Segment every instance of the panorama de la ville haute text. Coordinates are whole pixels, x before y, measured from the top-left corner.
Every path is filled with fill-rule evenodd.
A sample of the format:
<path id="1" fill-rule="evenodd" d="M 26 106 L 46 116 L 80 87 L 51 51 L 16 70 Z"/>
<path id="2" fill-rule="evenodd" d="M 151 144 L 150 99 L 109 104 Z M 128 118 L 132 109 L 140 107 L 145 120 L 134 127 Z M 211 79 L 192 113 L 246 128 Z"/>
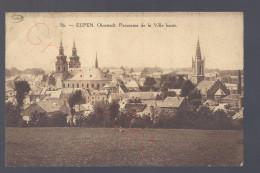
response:
<path id="1" fill-rule="evenodd" d="M 117 23 L 119 24 L 113 23 L 109 24 L 101 23 L 95 23 L 97 24 L 91 23 L 76 23 L 76 27 L 176 27 L 178 26 L 174 24 L 162 23 L 158 22 L 160 23 L 145 23 L 137 24 L 133 24 Z"/>

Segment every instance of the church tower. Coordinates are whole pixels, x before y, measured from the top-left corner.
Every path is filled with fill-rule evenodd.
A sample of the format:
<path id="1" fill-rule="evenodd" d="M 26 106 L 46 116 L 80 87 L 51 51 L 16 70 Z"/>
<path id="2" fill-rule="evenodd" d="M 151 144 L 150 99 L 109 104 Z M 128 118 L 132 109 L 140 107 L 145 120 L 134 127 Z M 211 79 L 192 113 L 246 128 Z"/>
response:
<path id="1" fill-rule="evenodd" d="M 61 38 L 59 50 L 59 55 L 55 58 L 57 59 L 55 63 L 55 67 L 56 83 L 56 87 L 58 88 L 62 88 L 63 86 L 63 81 L 66 76 L 68 73 L 68 63 L 66 59 L 67 59 L 67 56 L 64 55 L 64 49 L 62 45 L 62 40 Z"/>
<path id="2" fill-rule="evenodd" d="M 75 44 L 75 40 L 73 41 L 72 56 L 70 57 L 69 68 L 81 68 L 81 64 L 79 60 L 79 56 L 77 56 L 77 50 Z"/>
<path id="3" fill-rule="evenodd" d="M 201 56 L 201 52 L 199 39 L 198 37 L 196 52 L 195 59 L 192 57 L 192 81 L 194 84 L 198 84 L 200 82 L 204 80 L 205 76 L 204 72 L 205 68 L 205 57 L 203 60 Z"/>

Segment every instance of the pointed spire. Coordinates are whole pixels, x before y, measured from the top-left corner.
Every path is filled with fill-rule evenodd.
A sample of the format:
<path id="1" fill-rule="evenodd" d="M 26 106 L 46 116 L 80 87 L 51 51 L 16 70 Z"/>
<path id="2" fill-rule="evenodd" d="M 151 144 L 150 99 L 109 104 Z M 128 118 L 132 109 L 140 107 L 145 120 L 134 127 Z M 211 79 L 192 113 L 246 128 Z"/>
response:
<path id="1" fill-rule="evenodd" d="M 96 57 L 95 68 L 98 68 L 98 64 L 97 55 L 97 51 L 96 53 Z"/>
<path id="2" fill-rule="evenodd" d="M 73 45 L 72 52 L 72 56 L 77 56 L 77 52 L 75 44 L 75 39 L 73 39 Z"/>
<path id="3" fill-rule="evenodd" d="M 64 55 L 64 51 L 62 43 L 62 38 L 61 36 L 60 41 L 59 54 L 60 55 Z"/>
<path id="4" fill-rule="evenodd" d="M 196 57 L 197 59 L 201 59 L 201 52 L 200 48 L 199 35 L 198 37 L 197 46 L 196 53 Z"/>
<path id="5" fill-rule="evenodd" d="M 62 45 L 62 36 L 60 39 L 60 47 L 64 47 Z"/>

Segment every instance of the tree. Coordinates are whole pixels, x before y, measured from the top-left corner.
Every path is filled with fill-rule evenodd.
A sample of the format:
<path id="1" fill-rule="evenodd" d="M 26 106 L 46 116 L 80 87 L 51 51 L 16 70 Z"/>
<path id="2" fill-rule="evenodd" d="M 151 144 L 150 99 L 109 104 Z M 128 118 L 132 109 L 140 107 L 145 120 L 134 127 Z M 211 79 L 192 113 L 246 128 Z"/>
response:
<path id="1" fill-rule="evenodd" d="M 148 87 L 149 89 L 154 88 L 152 87 L 156 84 L 156 80 L 152 77 L 148 77 L 150 76 L 146 77 L 145 82 L 144 80 L 144 85 Z"/>
<path id="2" fill-rule="evenodd" d="M 133 73 L 134 72 L 133 68 L 131 68 L 130 73 Z"/>
<path id="3" fill-rule="evenodd" d="M 201 95 L 199 91 L 195 89 L 193 90 L 189 93 L 188 98 L 189 102 L 194 106 L 195 106 L 196 109 L 201 103 Z"/>
<path id="4" fill-rule="evenodd" d="M 80 103 L 81 101 L 82 103 L 83 98 L 81 90 L 77 90 L 71 94 L 68 99 L 69 107 L 70 107 L 71 117 L 71 124 L 73 124 L 73 120 L 75 111 L 74 107 L 75 105 Z"/>
<path id="5" fill-rule="evenodd" d="M 22 119 L 22 116 L 21 118 L 18 106 L 13 105 L 13 103 L 12 102 L 8 102 L 7 104 L 6 102 L 6 126 L 10 127 L 14 127 L 18 125 L 19 121 L 23 120 Z"/>
<path id="6" fill-rule="evenodd" d="M 15 84 L 16 97 L 17 103 L 19 107 L 19 108 L 23 108 L 22 107 L 24 103 L 24 99 L 27 94 L 28 94 L 31 89 L 30 90 L 30 86 L 27 81 L 15 81 L 14 85 Z"/>
<path id="7" fill-rule="evenodd" d="M 157 94 L 155 100 L 163 100 L 162 95 Z"/>
<path id="8" fill-rule="evenodd" d="M 182 75 L 177 75 L 177 82 L 175 86 L 173 87 L 176 89 L 180 88 L 184 85 L 185 81 L 184 76 Z"/>
<path id="9" fill-rule="evenodd" d="M 46 82 L 48 77 L 48 75 L 44 74 L 42 77 L 42 82 Z"/>
<path id="10" fill-rule="evenodd" d="M 54 75 L 55 74 L 51 74 L 49 78 L 48 84 L 50 85 L 50 84 L 54 86 L 56 85 L 56 81 Z"/>
<path id="11" fill-rule="evenodd" d="M 117 102 L 113 102 L 110 106 L 109 109 L 109 113 L 110 119 L 111 121 L 115 120 L 115 118 L 119 115 L 120 111 L 119 113 L 119 107 L 120 107 L 118 103 Z"/>
<path id="12" fill-rule="evenodd" d="M 163 93 L 163 99 L 165 99 L 167 97 L 175 97 L 176 95 L 177 94 L 173 91 L 167 91 Z"/>
<path id="13" fill-rule="evenodd" d="M 195 86 L 190 80 L 186 80 L 183 85 L 181 89 L 181 93 L 180 96 L 185 97 L 189 95 L 191 91 L 194 91 L 192 90 L 196 87 Z"/>

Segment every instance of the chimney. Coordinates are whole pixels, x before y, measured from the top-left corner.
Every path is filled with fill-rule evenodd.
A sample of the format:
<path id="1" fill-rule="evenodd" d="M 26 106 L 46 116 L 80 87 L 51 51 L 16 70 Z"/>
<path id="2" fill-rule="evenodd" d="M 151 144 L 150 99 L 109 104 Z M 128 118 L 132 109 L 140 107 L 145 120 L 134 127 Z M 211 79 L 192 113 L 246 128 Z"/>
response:
<path id="1" fill-rule="evenodd" d="M 241 94 L 241 72 L 242 71 L 238 70 L 238 79 L 237 92 L 239 94 Z"/>

